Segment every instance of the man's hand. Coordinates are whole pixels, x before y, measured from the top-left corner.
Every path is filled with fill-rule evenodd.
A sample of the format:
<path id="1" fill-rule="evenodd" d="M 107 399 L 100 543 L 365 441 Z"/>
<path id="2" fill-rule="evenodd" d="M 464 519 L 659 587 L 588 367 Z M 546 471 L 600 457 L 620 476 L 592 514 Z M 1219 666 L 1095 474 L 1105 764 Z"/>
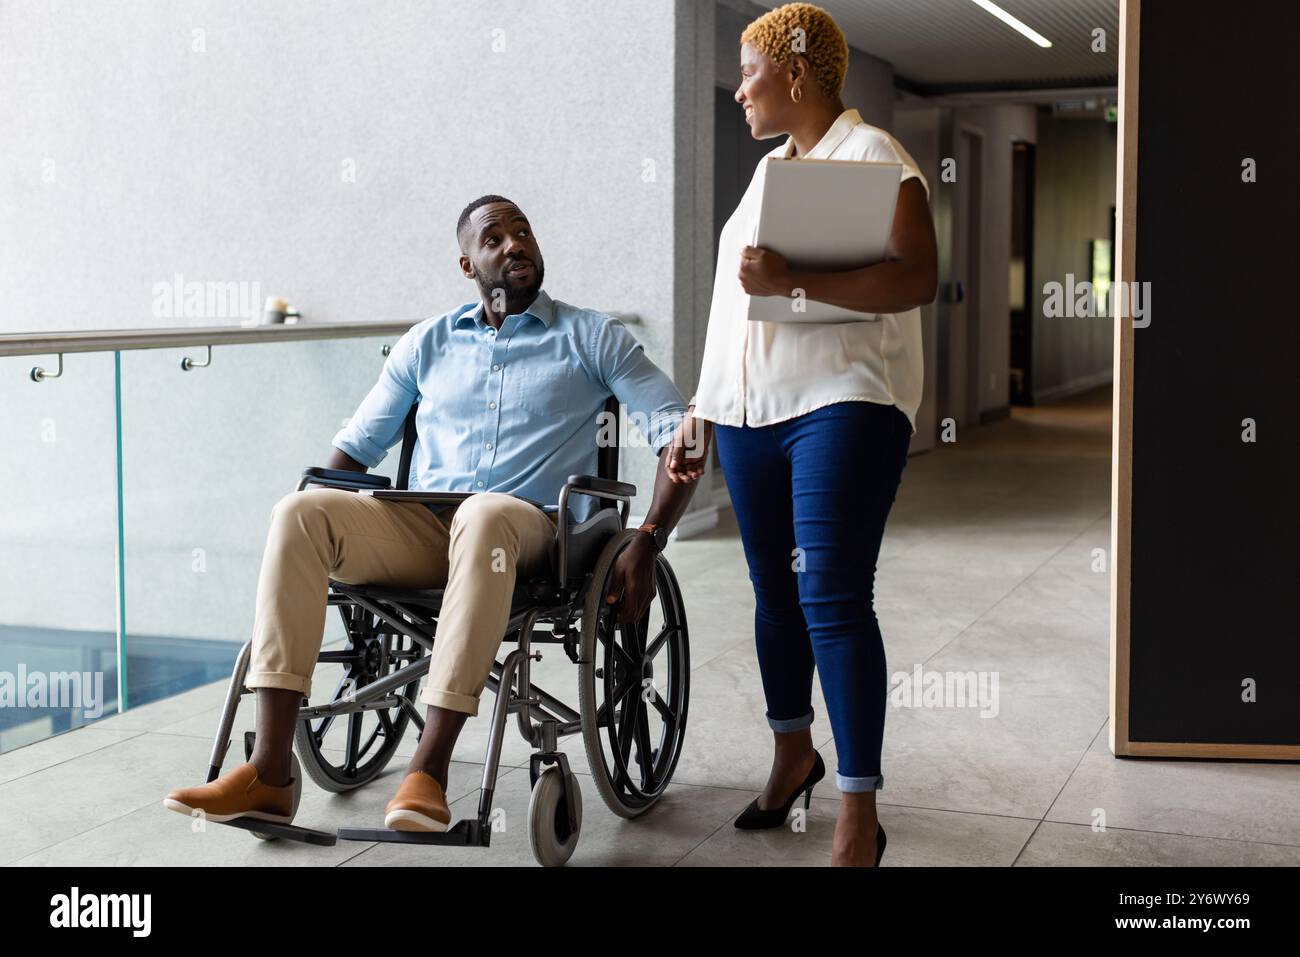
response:
<path id="1" fill-rule="evenodd" d="M 712 422 L 688 414 L 682 421 L 675 433 L 667 452 L 666 469 L 669 478 L 675 483 L 693 483 L 703 475 L 712 429 Z"/>
<path id="2" fill-rule="evenodd" d="M 654 577 L 656 550 L 650 536 L 643 532 L 637 534 L 619 555 L 614 564 L 610 590 L 606 597 L 606 605 L 618 604 L 616 620 L 621 623 L 637 620 L 646 613 L 656 594 Z"/>
<path id="3" fill-rule="evenodd" d="M 778 296 L 791 297 L 791 292 L 795 285 L 790 268 L 785 258 L 776 252 L 761 247 L 747 246 L 742 250 L 739 272 L 739 280 L 744 291 L 751 296 Z"/>

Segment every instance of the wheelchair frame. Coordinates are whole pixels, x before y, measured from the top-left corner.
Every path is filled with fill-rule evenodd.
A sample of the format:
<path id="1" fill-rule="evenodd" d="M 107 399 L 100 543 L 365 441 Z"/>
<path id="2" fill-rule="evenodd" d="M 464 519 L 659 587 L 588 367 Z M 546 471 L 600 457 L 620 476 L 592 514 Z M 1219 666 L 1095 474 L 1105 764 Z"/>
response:
<path id="1" fill-rule="evenodd" d="M 572 475 L 562 488 L 557 506 L 534 505 L 558 514 L 551 573 L 522 584 L 519 580 L 502 642 L 517 643 L 502 661 L 494 661 L 485 686 L 495 693 L 476 818 L 460 820 L 444 832 L 415 832 L 345 826 L 334 833 L 301 826 L 246 819 L 224 822 L 265 839 L 280 838 L 330 847 L 336 840 L 490 847 L 492 804 L 508 716 L 515 713 L 521 735 L 534 750 L 529 760 L 530 785 L 536 788 L 544 764 L 557 766 L 564 788 L 563 805 L 556 809 L 558 831 L 566 830 L 575 845 L 581 819 L 578 784 L 557 741 L 583 730 L 583 716 L 531 682 L 530 664 L 542 656 L 532 650 L 533 643 L 561 643 L 574 664 L 595 666 L 582 658 L 582 636 L 573 627 L 574 618 L 582 618 L 584 633 L 598 624 L 585 620 L 593 607 L 604 609 L 588 600 L 592 589 L 605 583 L 593 580 L 595 572 L 608 567 L 633 534 L 626 527 L 635 485 L 618 481 L 618 447 L 613 445 L 598 448 L 598 476 Z M 386 722 L 395 748 L 409 722 L 424 730 L 418 707 L 400 691 L 425 677 L 430 664 L 439 613 L 442 589 L 404 589 L 330 581 L 327 604 L 340 606 L 352 648 L 357 640 L 347 609 L 359 609 L 387 627 L 379 635 L 405 636 L 422 649 L 417 659 L 326 704 L 312 706 L 306 697 L 299 713 L 299 733 L 313 720 L 377 711 L 381 722 L 366 747 L 367 751 Z M 640 797 L 634 804 L 611 796 L 608 770 L 590 757 L 591 741 L 583 735 L 604 802 L 619 815 L 632 818 L 653 805 L 669 783 L 683 744 L 689 696 L 689 641 L 682 595 L 664 555 L 657 557 L 657 595 L 674 619 L 655 639 L 656 650 L 671 636 L 680 634 L 672 649 L 675 711 L 655 691 L 653 704 L 662 716 L 672 713 L 671 753 L 651 752 L 650 761 L 666 765 L 648 796 L 631 784 L 631 741 L 624 743 L 624 726 L 617 727 L 619 744 L 628 754 L 617 756 L 618 772 Z M 387 476 L 320 468 L 305 469 L 297 491 L 312 485 L 349 489 L 389 499 L 456 506 L 474 493 L 413 492 L 406 489 L 415 442 L 415 405 L 405 421 L 397 488 L 390 488 Z M 251 640 L 240 647 L 210 757 L 207 781 L 217 779 L 227 752 L 240 699 L 252 690 L 243 687 L 251 659 Z M 568 505 L 573 494 L 595 498 L 602 504 L 582 523 L 570 524 Z M 643 783 L 651 773 L 645 752 L 650 743 L 647 720 L 642 718 L 644 736 L 636 739 Z M 631 707 L 624 692 L 622 713 L 602 705 L 613 742 L 613 722 Z M 569 568 L 575 555 L 580 559 L 599 555 L 592 570 Z M 362 786 L 380 773 L 394 755 L 391 751 L 372 774 L 351 787 Z M 295 815 L 303 776 L 295 755 Z M 356 749 L 360 720 L 349 727 L 349 751 Z M 395 729 L 384 713 L 396 707 L 404 718 Z M 321 651 L 318 661 L 344 661 L 343 653 Z M 618 417 L 618 401 L 611 397 L 604 410 Z M 534 630 L 540 621 L 553 624 L 550 635 Z M 245 753 L 251 754 L 254 732 L 245 734 Z M 629 663 L 625 677 L 630 684 L 633 668 Z"/>

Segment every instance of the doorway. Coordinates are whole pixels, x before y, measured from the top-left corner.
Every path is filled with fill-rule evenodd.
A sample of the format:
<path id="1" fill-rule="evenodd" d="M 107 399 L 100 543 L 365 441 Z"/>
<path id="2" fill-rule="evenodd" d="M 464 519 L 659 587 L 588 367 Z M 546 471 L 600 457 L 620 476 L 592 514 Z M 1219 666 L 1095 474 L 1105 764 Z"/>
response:
<path id="1" fill-rule="evenodd" d="M 1033 341 L 1032 308 L 1035 302 L 1031 289 L 1033 272 L 1034 222 L 1035 144 L 1016 141 L 1013 145 L 1010 271 L 1009 281 L 1010 329 L 1009 358 L 1009 395 L 1011 405 L 1032 405 L 1032 379 Z"/>

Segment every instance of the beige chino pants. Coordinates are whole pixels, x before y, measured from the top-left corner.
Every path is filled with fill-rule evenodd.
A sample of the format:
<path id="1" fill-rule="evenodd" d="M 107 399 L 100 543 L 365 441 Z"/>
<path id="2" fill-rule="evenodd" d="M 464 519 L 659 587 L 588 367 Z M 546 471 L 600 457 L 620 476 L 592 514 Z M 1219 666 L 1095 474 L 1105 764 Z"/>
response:
<path id="1" fill-rule="evenodd" d="M 347 583 L 420 588 L 445 587 L 427 681 L 421 699 L 427 704 L 474 715 L 507 623 L 517 573 L 527 577 L 542 571 L 557 528 L 552 515 L 504 493 L 479 493 L 437 516 L 422 503 L 387 501 L 345 490 L 318 488 L 290 493 L 275 504 L 259 578 L 251 663 L 245 686 L 291 689 L 308 696 L 323 636 L 329 579 Z"/>

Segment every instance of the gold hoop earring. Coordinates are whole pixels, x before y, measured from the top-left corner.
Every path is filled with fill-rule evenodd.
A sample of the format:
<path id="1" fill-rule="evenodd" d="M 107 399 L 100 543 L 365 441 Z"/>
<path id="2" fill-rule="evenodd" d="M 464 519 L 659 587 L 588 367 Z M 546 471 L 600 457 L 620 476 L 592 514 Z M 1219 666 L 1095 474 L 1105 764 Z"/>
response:
<path id="1" fill-rule="evenodd" d="M 800 103 L 802 96 L 802 88 L 794 85 L 791 90 L 791 98 L 794 103 Z"/>

